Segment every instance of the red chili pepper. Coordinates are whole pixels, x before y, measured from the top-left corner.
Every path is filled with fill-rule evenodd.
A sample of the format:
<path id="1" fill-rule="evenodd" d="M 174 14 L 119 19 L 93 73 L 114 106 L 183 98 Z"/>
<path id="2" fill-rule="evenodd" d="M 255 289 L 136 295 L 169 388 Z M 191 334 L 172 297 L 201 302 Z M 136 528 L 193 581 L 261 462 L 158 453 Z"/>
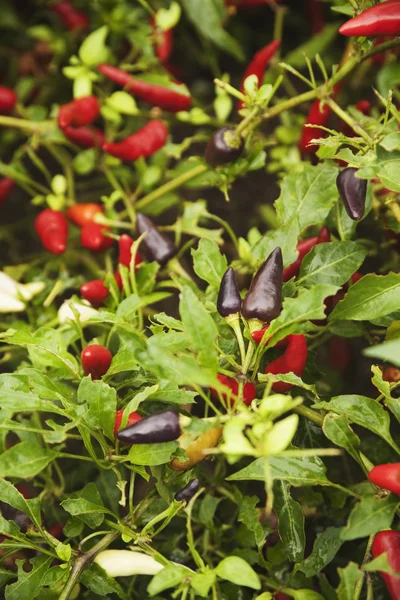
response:
<path id="1" fill-rule="evenodd" d="M 73 31 L 77 29 L 83 29 L 88 27 L 89 23 L 88 17 L 81 11 L 73 7 L 71 3 L 65 0 L 66 1 L 60 1 L 54 4 L 51 8 L 57 15 L 65 26 L 69 31 Z"/>
<path id="2" fill-rule="evenodd" d="M 258 79 L 258 87 L 261 87 L 263 81 L 263 77 L 267 66 L 270 60 L 280 47 L 280 40 L 274 40 L 256 53 L 247 67 L 241 83 L 241 92 L 244 93 L 244 83 L 247 77 L 251 75 L 256 75 Z M 238 107 L 238 111 L 243 107 L 243 102 L 239 100 Z"/>
<path id="3" fill-rule="evenodd" d="M 119 246 L 119 254 L 118 263 L 124 265 L 129 268 L 132 255 L 131 252 L 131 247 L 134 241 L 130 236 L 126 234 L 122 234 L 120 237 L 118 242 Z M 142 263 L 142 259 L 139 253 L 140 252 L 136 252 L 135 259 L 135 267 Z"/>
<path id="4" fill-rule="evenodd" d="M 349 343 L 347 339 L 334 336 L 329 340 L 328 345 L 328 362 L 331 367 L 337 371 L 342 372 L 349 366 L 351 359 L 351 354 L 350 347 Z"/>
<path id="5" fill-rule="evenodd" d="M 85 283 L 80 287 L 80 291 L 83 298 L 91 303 L 94 308 L 102 306 L 109 295 L 109 291 L 102 280 L 98 279 L 99 280 L 93 280 Z"/>
<path id="6" fill-rule="evenodd" d="M 83 370 L 86 375 L 91 375 L 92 379 L 99 379 L 106 374 L 111 364 L 113 358 L 111 353 L 105 346 L 95 344 L 85 347 L 81 354 L 81 361 Z"/>
<path id="7" fill-rule="evenodd" d="M 116 411 L 116 416 L 114 428 L 114 436 L 116 437 L 121 425 L 124 409 L 121 409 Z M 142 420 L 142 418 L 137 412 L 133 412 L 129 414 L 127 423 L 125 426 L 125 428 L 130 426 L 137 422 Z"/>
<path id="8" fill-rule="evenodd" d="M 10 193 L 13 189 L 15 185 L 15 181 L 10 178 L 6 177 L 0 180 L 0 206 L 2 205 L 5 200 L 6 200 Z"/>
<path id="9" fill-rule="evenodd" d="M 290 265 L 283 269 L 283 281 L 287 281 L 293 277 L 298 275 L 302 262 L 304 258 L 316 245 L 330 241 L 330 235 L 329 230 L 325 227 L 323 227 L 320 232 L 318 236 L 311 237 L 301 241 L 297 244 L 296 248 L 298 252 L 298 258 Z"/>
<path id="10" fill-rule="evenodd" d="M 132 76 L 128 73 L 116 67 L 106 64 L 98 65 L 98 70 L 106 77 L 111 80 L 120 85 L 139 98 L 153 105 L 172 112 L 186 111 L 190 108 L 192 101 L 191 96 L 172 88 L 161 85 L 148 82 Z M 174 84 L 178 86 L 182 84 Z"/>
<path id="11" fill-rule="evenodd" d="M 311 25 L 311 30 L 313 34 L 318 34 L 323 30 L 325 25 L 324 20 L 323 9 L 321 0 L 307 0 L 307 9 L 308 15 L 307 15 Z"/>
<path id="12" fill-rule="evenodd" d="M 4 86 L 0 86 L 0 113 L 8 113 L 13 109 L 17 102 L 17 95 L 13 90 L 9 88 Z"/>
<path id="13" fill-rule="evenodd" d="M 158 27 L 157 26 L 156 21 L 153 16 L 150 21 L 153 28 L 154 36 L 155 39 L 154 44 L 156 55 L 160 61 L 163 63 L 167 62 L 171 54 L 173 46 L 173 29 L 164 30 Z"/>
<path id="14" fill-rule="evenodd" d="M 300 151 L 304 154 L 311 153 L 315 153 L 319 147 L 317 144 L 310 144 L 311 140 L 316 139 L 320 139 L 326 135 L 324 131 L 320 129 L 304 126 L 309 124 L 322 126 L 326 127 L 328 123 L 331 112 L 330 107 L 325 103 L 321 110 L 321 101 L 317 99 L 313 103 L 310 108 L 305 124 L 302 129 L 302 133 L 299 144 Z"/>
<path id="15" fill-rule="evenodd" d="M 216 377 L 222 385 L 230 389 L 232 393 L 228 394 L 223 393 L 219 394 L 217 390 L 213 388 L 210 388 L 212 395 L 219 399 L 221 396 L 225 404 L 229 403 L 228 402 L 228 397 L 231 406 L 236 402 L 239 388 L 239 385 L 237 380 L 227 376 L 220 374 Z M 256 396 L 256 390 L 254 384 L 248 381 L 244 386 L 243 391 L 243 401 L 246 405 L 250 405 L 252 401 Z"/>
<path id="16" fill-rule="evenodd" d="M 67 104 L 60 106 L 57 120 L 60 128 L 63 129 L 70 126 L 75 127 L 79 127 L 87 125 L 93 122 L 100 115 L 100 107 L 98 99 L 95 96 L 91 95 L 74 100 Z"/>
<path id="17" fill-rule="evenodd" d="M 65 523 L 56 523 L 50 527 L 48 531 L 51 535 L 57 539 L 58 539 L 62 538 L 63 534 L 63 530 L 65 526 Z"/>
<path id="18" fill-rule="evenodd" d="M 396 36 L 400 34 L 400 0 L 390 0 L 380 4 L 374 5 L 348 21 L 339 28 L 340 33 L 347 36 L 380 36 L 385 35 L 392 36 Z"/>
<path id="19" fill-rule="evenodd" d="M 290 597 L 286 594 L 282 592 L 277 592 L 274 597 L 275 599 L 276 600 L 291 600 L 291 597 Z"/>
<path id="20" fill-rule="evenodd" d="M 168 135 L 168 131 L 164 123 L 159 120 L 152 120 L 136 132 L 119 142 L 106 142 L 102 145 L 104 151 L 124 161 L 133 161 L 140 157 L 147 157 L 153 154 L 166 144 Z"/>
<path id="21" fill-rule="evenodd" d="M 400 574 L 400 531 L 387 530 L 380 532 L 376 535 L 372 544 L 372 554 L 375 559 L 386 551 L 387 555 L 387 561 L 394 571 Z M 400 576 L 383 572 L 380 573 L 393 600 L 399 600 L 400 596 Z"/>
<path id="22" fill-rule="evenodd" d="M 104 213 L 104 210 L 102 206 L 95 203 L 77 203 L 72 206 L 68 208 L 66 213 L 68 218 L 75 224 L 80 227 L 83 227 L 94 220 L 95 215 Z"/>
<path id="23" fill-rule="evenodd" d="M 302 376 L 306 365 L 308 354 L 308 350 L 305 335 L 290 335 L 288 345 L 283 355 L 272 361 L 265 369 L 265 373 L 280 374 L 284 374 L 292 372 L 299 377 Z M 288 391 L 292 386 L 292 384 L 281 382 L 276 382 L 271 386 L 274 390 L 280 393 Z"/>
<path id="24" fill-rule="evenodd" d="M 252 340 L 258 344 L 260 344 L 266 330 L 268 330 L 269 326 L 269 324 L 262 328 L 262 329 L 257 331 L 253 331 L 251 334 Z M 289 338 L 287 337 L 278 342 L 276 345 L 278 347 L 285 347 L 287 346 L 289 342 Z M 268 345 L 269 340 L 268 336 L 265 339 L 264 345 Z"/>
<path id="25" fill-rule="evenodd" d="M 110 248 L 113 244 L 113 239 L 110 237 L 104 235 L 104 231 L 110 231 L 110 229 L 103 225 L 92 222 L 90 222 L 82 228 L 80 237 L 82 246 L 91 250 L 98 252 L 106 250 Z"/>
<path id="26" fill-rule="evenodd" d="M 75 144 L 84 148 L 89 148 L 102 147 L 104 143 L 104 135 L 102 131 L 96 128 L 92 127 L 66 127 L 61 130 L 65 137 Z"/>
<path id="27" fill-rule="evenodd" d="M 68 232 L 68 223 L 63 213 L 49 209 L 45 209 L 37 216 L 34 223 L 35 229 L 44 247 L 50 252 L 56 254 L 63 254 L 66 248 Z"/>
<path id="28" fill-rule="evenodd" d="M 369 101 L 365 100 L 360 100 L 355 106 L 356 109 L 365 115 L 368 116 L 370 112 L 371 108 L 371 104 Z M 345 123 L 342 129 L 343 134 L 347 136 L 348 137 L 353 137 L 357 136 L 357 134 L 352 127 L 351 127 L 346 123 Z M 347 167 L 347 163 L 343 163 L 343 161 L 339 161 L 344 164 L 342 165 Z"/>
<path id="29" fill-rule="evenodd" d="M 400 495 L 400 463 L 394 463 L 392 464 L 383 464 L 375 466 L 369 473 L 368 476 L 369 480 L 376 485 L 391 492 L 395 494 Z"/>

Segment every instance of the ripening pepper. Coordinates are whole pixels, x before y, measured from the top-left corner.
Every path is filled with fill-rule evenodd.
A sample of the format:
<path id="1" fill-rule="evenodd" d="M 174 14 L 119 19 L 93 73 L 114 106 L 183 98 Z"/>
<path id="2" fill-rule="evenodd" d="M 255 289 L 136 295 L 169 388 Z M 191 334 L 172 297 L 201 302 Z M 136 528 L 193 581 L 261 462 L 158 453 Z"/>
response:
<path id="1" fill-rule="evenodd" d="M 384 381 L 387 381 L 391 383 L 400 381 L 400 369 L 398 369 L 394 367 L 386 367 L 383 372 L 382 377 Z"/>
<path id="2" fill-rule="evenodd" d="M 88 17 L 81 11 L 76 8 L 67 0 L 63 0 L 55 3 L 51 6 L 51 10 L 56 14 L 65 26 L 69 31 L 74 31 L 80 29 L 84 29 L 88 27 L 89 23 Z"/>
<path id="3" fill-rule="evenodd" d="M 368 477 L 371 482 L 380 487 L 390 491 L 395 494 L 400 495 L 400 463 L 394 463 L 390 464 L 383 464 L 375 466 L 371 471 L 369 471 Z"/>
<path id="4" fill-rule="evenodd" d="M 229 317 L 231 315 L 240 313 L 242 302 L 233 268 L 229 267 L 222 278 L 217 299 L 217 310 L 220 315 L 225 318 Z"/>
<path id="5" fill-rule="evenodd" d="M 300 270 L 302 262 L 304 258 L 312 249 L 312 248 L 321 243 L 330 242 L 330 234 L 327 228 L 323 227 L 320 232 L 318 236 L 316 236 L 302 240 L 297 244 L 296 248 L 298 252 L 298 258 L 290 265 L 284 268 L 283 273 L 283 281 L 285 282 L 292 278 L 292 277 L 297 276 Z"/>
<path id="6" fill-rule="evenodd" d="M 13 189 L 15 185 L 15 181 L 9 177 L 5 177 L 0 180 L 0 207 L 7 198 Z"/>
<path id="7" fill-rule="evenodd" d="M 134 241 L 130 236 L 126 234 L 122 234 L 119 238 L 118 242 L 119 248 L 118 264 L 121 264 L 129 268 L 132 256 L 131 252 L 131 248 Z M 140 252 L 136 252 L 135 259 L 135 267 L 142 263 L 142 259 L 139 253 Z"/>
<path id="8" fill-rule="evenodd" d="M 191 499 L 197 492 L 200 488 L 200 483 L 198 479 L 194 479 L 189 482 L 186 486 L 177 492 L 174 497 L 176 501 L 188 503 Z"/>
<path id="9" fill-rule="evenodd" d="M 13 110 L 17 102 L 17 95 L 13 90 L 9 88 L 4 86 L 0 86 L 0 113 L 8 113 Z"/>
<path id="10" fill-rule="evenodd" d="M 91 95 L 76 99 L 69 103 L 61 106 L 60 107 L 57 120 L 59 126 L 62 130 L 67 127 L 73 127 L 78 128 L 92 123 L 100 114 L 100 106 L 98 100 L 95 96 Z"/>
<path id="11" fill-rule="evenodd" d="M 98 279 L 84 283 L 80 288 L 80 291 L 83 298 L 89 302 L 94 308 L 98 308 L 103 305 L 105 301 L 109 295 L 109 291 L 102 280 Z"/>
<path id="12" fill-rule="evenodd" d="M 281 309 L 281 299 L 283 279 L 283 271 L 282 254 L 281 250 L 278 246 L 271 253 L 258 270 L 252 281 L 248 292 L 243 301 L 242 308 L 242 315 L 247 320 L 256 319 L 262 322 L 269 322 L 276 318 L 279 314 Z"/>
<path id="13" fill-rule="evenodd" d="M 371 548 L 373 557 L 376 558 L 382 554 L 387 552 L 387 562 L 396 573 L 400 573 L 400 531 L 386 530 L 378 533 L 375 537 Z M 391 596 L 392 600 L 399 600 L 400 596 L 400 576 L 383 572 L 380 572 L 381 575 Z"/>
<path id="14" fill-rule="evenodd" d="M 168 135 L 168 129 L 162 121 L 158 120 L 152 120 L 134 134 L 127 137 L 123 140 L 119 142 L 105 142 L 102 147 L 103 151 L 124 161 L 134 161 L 141 157 L 147 157 L 152 155 L 165 145 Z"/>
<path id="15" fill-rule="evenodd" d="M 222 427 L 216 426 L 203 433 L 195 440 L 186 444 L 185 436 L 183 436 L 179 439 L 180 445 L 185 451 L 187 460 L 183 461 L 178 458 L 173 459 L 170 465 L 173 470 L 180 471 L 185 471 L 194 467 L 198 463 L 207 458 L 207 451 L 217 446 L 219 440 L 222 434 Z"/>
<path id="16" fill-rule="evenodd" d="M 233 378 L 226 376 L 222 374 L 218 374 L 217 379 L 222 385 L 230 390 L 230 392 L 224 393 L 219 393 L 215 388 L 210 388 L 211 393 L 217 398 L 222 399 L 226 406 L 229 402 L 232 407 L 238 400 L 238 395 L 239 385 L 237 380 Z M 243 401 L 246 405 L 250 405 L 256 396 L 256 390 L 254 384 L 248 381 L 243 388 Z"/>
<path id="17" fill-rule="evenodd" d="M 227 126 L 220 129 L 215 132 L 210 139 L 207 144 L 205 152 L 205 158 L 208 163 L 213 166 L 218 166 L 232 162 L 238 158 L 241 154 L 243 152 L 244 144 L 243 138 L 239 137 L 239 139 L 234 142 L 235 138 L 234 134 L 235 128 Z"/>
<path id="18" fill-rule="evenodd" d="M 45 249 L 54 254 L 63 254 L 66 248 L 68 233 L 68 223 L 63 213 L 49 209 L 45 209 L 37 216 L 34 223 L 35 229 Z"/>
<path id="19" fill-rule="evenodd" d="M 84 348 L 81 354 L 81 362 L 84 373 L 91 376 L 93 380 L 99 379 L 107 373 L 112 361 L 112 354 L 105 346 L 94 344 Z"/>
<path id="20" fill-rule="evenodd" d="M 171 240 L 157 228 L 151 220 L 141 213 L 137 213 L 136 227 L 138 235 L 140 236 L 145 233 L 142 244 L 149 259 L 153 261 L 157 261 L 160 265 L 164 265 L 177 253 L 177 249 Z"/>
<path id="21" fill-rule="evenodd" d="M 256 53 L 248 65 L 243 76 L 240 89 L 242 93 L 245 93 L 244 83 L 247 78 L 252 75 L 256 75 L 258 79 L 258 87 L 261 87 L 265 71 L 270 60 L 278 50 L 280 46 L 280 40 L 274 40 L 271 42 Z M 238 104 L 239 111 L 243 106 L 243 102 L 240 100 Z"/>
<path id="22" fill-rule="evenodd" d="M 144 418 L 142 420 L 119 431 L 116 436 L 120 441 L 130 445 L 137 444 L 159 443 L 173 441 L 179 438 L 181 434 L 181 430 L 179 414 L 175 411 L 167 410 L 152 415 Z"/>
<path id="23" fill-rule="evenodd" d="M 106 250 L 110 248 L 113 244 L 113 239 L 103 234 L 106 231 L 110 231 L 108 227 L 94 222 L 88 222 L 81 230 L 81 234 L 80 238 L 82 246 L 91 250 L 98 252 Z"/>
<path id="24" fill-rule="evenodd" d="M 114 429 L 114 436 L 117 437 L 117 434 L 121 426 L 122 419 L 123 417 L 124 409 L 121 409 L 116 411 L 116 415 Z M 142 417 L 136 412 L 131 412 L 128 417 L 128 419 L 127 423 L 125 427 L 128 427 L 132 425 L 137 422 L 142 420 Z"/>
<path id="25" fill-rule="evenodd" d="M 357 168 L 347 167 L 340 172 L 336 180 L 337 189 L 342 200 L 348 216 L 353 220 L 358 221 L 364 216 L 365 211 L 365 207 L 367 187 L 367 181 L 356 176 Z"/>
<path id="26" fill-rule="evenodd" d="M 308 354 L 308 349 L 305 336 L 303 335 L 290 335 L 288 337 L 289 341 L 285 352 L 266 366 L 265 373 L 280 374 L 286 374 L 292 372 L 299 377 L 302 376 L 306 365 Z M 282 393 L 288 391 L 292 386 L 292 384 L 282 382 L 274 382 L 272 386 L 273 390 Z"/>
<path id="27" fill-rule="evenodd" d="M 363 36 L 370 37 L 386 35 L 391 36 L 398 36 L 400 33 L 400 2 L 397 0 L 387 0 L 389 1 L 374 5 L 348 21 L 339 28 L 340 33 L 347 36 Z"/>
<path id="28" fill-rule="evenodd" d="M 187 111 L 191 107 L 192 101 L 191 96 L 185 93 L 184 89 L 178 90 L 181 86 L 175 83 L 173 87 L 168 87 L 158 84 L 148 82 L 133 76 L 119 68 L 106 64 L 102 64 L 97 67 L 101 74 L 123 87 L 129 92 L 148 103 L 171 112 Z"/>
<path id="29" fill-rule="evenodd" d="M 76 225 L 82 228 L 89 223 L 93 222 L 96 215 L 99 214 L 103 214 L 104 210 L 102 206 L 95 203 L 77 203 L 67 209 L 66 213 L 68 218 Z"/>

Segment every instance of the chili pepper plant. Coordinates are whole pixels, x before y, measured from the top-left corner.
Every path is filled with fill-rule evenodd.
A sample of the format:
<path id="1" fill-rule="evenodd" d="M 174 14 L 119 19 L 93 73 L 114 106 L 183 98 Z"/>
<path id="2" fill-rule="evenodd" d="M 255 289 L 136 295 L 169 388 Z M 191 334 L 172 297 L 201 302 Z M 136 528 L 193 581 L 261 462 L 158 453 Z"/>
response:
<path id="1" fill-rule="evenodd" d="M 400 600 L 400 109 L 400 0 L 391 0 L 30 0 L 3 0 L 0 9 L 0 596 L 6 600 L 178 599 L 247 600 Z"/>

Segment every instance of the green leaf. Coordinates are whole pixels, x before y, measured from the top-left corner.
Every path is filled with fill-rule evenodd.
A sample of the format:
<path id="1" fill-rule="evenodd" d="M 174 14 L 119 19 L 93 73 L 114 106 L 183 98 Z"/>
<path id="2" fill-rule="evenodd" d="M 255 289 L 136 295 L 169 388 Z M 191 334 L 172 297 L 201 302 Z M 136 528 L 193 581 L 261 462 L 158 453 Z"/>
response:
<path id="1" fill-rule="evenodd" d="M 280 456 L 273 456 L 269 458 L 271 477 L 274 479 L 280 479 L 288 481 L 292 485 L 296 486 L 319 485 L 331 485 L 326 476 L 326 470 L 325 466 L 320 458 L 315 456 L 311 457 L 286 457 L 284 453 Z M 264 458 L 260 458 L 252 462 L 250 465 L 228 477 L 227 480 L 232 481 L 253 480 L 264 481 L 265 477 L 264 472 Z"/>
<path id="2" fill-rule="evenodd" d="M 18 580 L 14 583 L 6 587 L 5 592 L 5 600 L 32 600 L 37 597 L 42 586 L 42 582 L 52 561 L 52 557 L 42 556 L 38 556 L 30 559 L 31 570 L 27 572 L 23 569 L 26 564 L 25 560 L 15 560 L 18 568 Z"/>
<path id="3" fill-rule="evenodd" d="M 131 446 L 128 456 L 131 463 L 136 465 L 153 466 L 164 464 L 169 462 L 172 454 L 178 447 L 178 443 L 173 441 L 171 442 L 149 444 L 140 444 Z"/>
<path id="4" fill-rule="evenodd" d="M 360 440 L 351 428 L 348 421 L 346 414 L 337 415 L 333 413 L 328 413 L 324 419 L 323 430 L 326 437 L 335 444 L 345 449 L 357 462 L 361 463 L 360 452 Z"/>
<path id="5" fill-rule="evenodd" d="M 31 519 L 36 525 L 41 526 L 40 498 L 34 498 L 27 501 L 24 497 L 11 483 L 4 479 L 0 478 L 0 501 L 5 502 L 30 517 Z"/>
<path id="6" fill-rule="evenodd" d="M 91 482 L 86 485 L 83 489 L 71 495 L 72 496 L 61 503 L 64 509 L 74 515 L 93 529 L 100 526 L 104 519 L 104 513 L 110 512 L 104 508 L 102 500 L 96 484 Z"/>
<path id="7" fill-rule="evenodd" d="M 182 320 L 186 333 L 189 337 L 195 350 L 199 353 L 198 357 L 201 365 L 216 372 L 218 367 L 216 352 L 214 348 L 218 332 L 215 322 L 203 304 L 198 298 L 190 287 L 184 286 L 182 292 L 182 296 L 179 307 Z"/>
<path id="8" fill-rule="evenodd" d="M 341 528 L 329 527 L 322 532 L 317 534 L 311 554 L 299 565 L 299 569 L 304 573 L 306 577 L 312 577 L 317 574 L 327 565 L 331 562 L 336 555 L 342 544 L 340 537 Z"/>
<path id="9" fill-rule="evenodd" d="M 367 253 L 365 248 L 355 242 L 347 241 L 349 242 L 335 242 L 319 244 L 312 249 L 305 257 L 302 262 L 298 284 L 308 287 L 318 284 L 329 284 L 341 286 L 350 279 L 351 275 L 360 267 L 364 260 Z"/>
<path id="10" fill-rule="evenodd" d="M 177 587 L 191 572 L 188 568 L 176 565 L 172 565 L 164 568 L 153 577 L 147 588 L 148 593 L 153 597 L 163 591 L 172 587 Z"/>
<path id="11" fill-rule="evenodd" d="M 292 51 L 284 57 L 283 62 L 288 64 L 297 69 L 301 68 L 306 65 L 306 57 L 312 58 L 317 54 L 321 54 L 326 48 L 330 46 L 333 41 L 338 34 L 338 29 L 341 23 L 335 22 L 333 23 L 326 24 L 322 31 L 318 33 Z"/>
<path id="12" fill-rule="evenodd" d="M 98 565 L 94 563 L 85 569 L 80 577 L 80 582 L 96 594 L 102 597 L 108 596 L 108 594 L 117 594 L 118 597 L 125 600 L 128 596 L 121 586 L 113 578 L 108 576 L 106 572 Z"/>
<path id="13" fill-rule="evenodd" d="M 217 576 L 236 585 L 249 587 L 258 590 L 261 588 L 261 583 L 257 574 L 245 560 L 235 556 L 229 556 L 222 560 L 215 569 Z"/>
<path id="14" fill-rule="evenodd" d="M 344 320 L 369 320 L 384 316 L 393 312 L 398 309 L 399 305 L 400 283 L 400 274 L 394 273 L 389 273 L 388 275 L 380 276 L 373 274 L 366 275 L 355 284 L 350 287 L 343 300 L 337 304 L 329 318 L 330 321 L 339 319 Z"/>
<path id="15" fill-rule="evenodd" d="M 97 514 L 109 514 L 113 515 L 113 513 L 107 509 L 102 505 L 93 503 L 89 501 L 84 498 L 79 498 L 73 499 L 70 498 L 65 500 L 61 503 L 62 507 L 73 516 Z"/>
<path id="16" fill-rule="evenodd" d="M 281 187 L 281 195 L 275 203 L 278 217 L 283 225 L 294 216 L 298 218 L 301 232 L 310 225 L 319 224 L 324 222 L 333 204 L 338 197 L 336 185 L 336 179 L 339 169 L 329 164 L 322 164 L 315 166 L 304 163 L 304 169 L 300 173 L 295 170 L 284 177 Z"/>
<path id="17" fill-rule="evenodd" d="M 400 83 L 400 65 L 396 62 L 392 62 L 379 69 L 377 76 L 377 82 L 378 90 L 383 97 L 387 98 L 390 90 L 391 90 Z"/>
<path id="18" fill-rule="evenodd" d="M 207 572 L 195 573 L 191 578 L 191 586 L 195 591 L 196 593 L 205 598 L 209 598 L 209 593 L 210 589 L 214 584 L 216 579 L 216 575 L 212 570 Z"/>
<path id="19" fill-rule="evenodd" d="M 312 590 L 308 589 L 304 589 L 296 590 L 288 588 L 284 588 L 284 593 L 291 597 L 295 600 L 324 600 L 324 598 L 318 593 Z"/>
<path id="20" fill-rule="evenodd" d="M 0 408 L 7 409 L 16 412 L 16 410 L 23 412 L 34 412 L 34 411 L 64 414 L 64 410 L 55 405 L 54 401 L 42 399 L 30 390 L 30 380 L 26 375 L 14 374 L 0 374 Z"/>
<path id="21" fill-rule="evenodd" d="M 103 26 L 88 35 L 83 42 L 79 50 L 79 57 L 84 64 L 90 67 L 94 67 L 107 61 L 109 55 L 109 51 L 105 44 L 105 41 L 108 34 L 108 26 Z"/>
<path id="22" fill-rule="evenodd" d="M 254 534 L 255 541 L 259 550 L 263 547 L 267 533 L 260 522 L 257 506 L 259 503 L 259 498 L 256 496 L 243 496 L 240 501 L 239 508 L 238 521 L 244 523 L 249 530 Z"/>
<path id="23" fill-rule="evenodd" d="M 223 50 L 232 55 L 239 60 L 244 60 L 244 55 L 240 44 L 229 34 L 223 28 L 223 22 L 224 14 L 218 10 L 215 0 L 204 0 L 200 3 L 196 0 L 182 0 L 183 6 L 189 19 L 202 35 Z"/>
<path id="24" fill-rule="evenodd" d="M 116 397 L 116 390 L 112 388 L 102 381 L 93 381 L 89 375 L 81 380 L 78 390 L 78 403 L 85 403 L 89 406 L 89 410 L 84 414 L 84 420 L 91 426 L 100 430 L 106 434 L 108 438 L 114 441 L 114 425 L 117 402 Z"/>
<path id="25" fill-rule="evenodd" d="M 278 515 L 279 523 L 278 529 L 279 536 L 283 543 L 285 552 L 289 561 L 294 562 L 299 562 L 303 560 L 305 547 L 304 515 L 301 507 L 299 503 L 293 500 L 290 493 L 290 484 L 285 481 L 279 480 L 274 487 L 275 498 L 274 507 Z"/>
<path id="26" fill-rule="evenodd" d="M 174 385 L 191 385 L 196 384 L 207 387 L 211 385 L 215 384 L 215 372 L 200 366 L 193 355 L 183 354 L 176 357 L 165 349 L 165 347 L 159 347 L 156 342 L 154 336 L 148 340 L 149 362 L 146 361 L 146 367 L 151 371 L 156 373 L 160 378 L 165 379 L 170 383 Z"/>
<path id="27" fill-rule="evenodd" d="M 23 441 L 10 448 L 1 455 L 0 464 L 0 477 L 19 477 L 25 479 L 34 477 L 44 469 L 57 457 L 57 453 L 50 449 L 44 448 L 38 444 L 27 441 Z"/>
<path id="28" fill-rule="evenodd" d="M 219 289 L 221 280 L 227 268 L 227 260 L 225 256 L 221 254 L 218 245 L 213 241 L 206 239 L 201 239 L 197 249 L 192 249 L 191 252 L 193 259 L 193 268 L 198 277 L 199 277 L 211 285 L 214 289 Z"/>
<path id="29" fill-rule="evenodd" d="M 354 591 L 356 587 L 359 582 L 364 576 L 363 572 L 359 568 L 357 564 L 351 561 L 345 568 L 338 568 L 338 572 L 340 577 L 340 583 L 337 588 L 337 592 L 338 600 L 354 600 Z"/>
<path id="30" fill-rule="evenodd" d="M 279 246 L 282 251 L 284 265 L 288 265 L 292 263 L 297 259 L 298 255 L 296 248 L 300 231 L 299 224 L 297 217 L 293 217 L 276 230 L 269 230 L 264 236 L 260 237 L 251 249 L 251 252 L 256 259 L 265 260 L 274 249 Z"/>
<path id="31" fill-rule="evenodd" d="M 360 502 L 357 503 L 351 512 L 346 526 L 342 529 L 340 538 L 344 541 L 352 540 L 373 535 L 384 529 L 390 528 L 397 507 L 400 501 L 397 496 L 390 495 L 385 498 L 378 498 L 374 496 L 363 496 Z"/>
<path id="32" fill-rule="evenodd" d="M 390 362 L 397 367 L 400 367 L 400 339 L 395 339 L 397 340 L 390 341 L 364 349 L 363 352 L 364 355 L 382 360 L 386 362 Z"/>

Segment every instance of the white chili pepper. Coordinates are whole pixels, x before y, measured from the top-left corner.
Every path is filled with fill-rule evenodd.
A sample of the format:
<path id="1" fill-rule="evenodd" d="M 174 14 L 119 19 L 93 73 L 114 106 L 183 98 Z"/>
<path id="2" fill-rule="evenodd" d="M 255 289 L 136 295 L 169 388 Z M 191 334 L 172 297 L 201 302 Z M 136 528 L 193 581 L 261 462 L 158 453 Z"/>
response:
<path id="1" fill-rule="evenodd" d="M 90 320 L 94 316 L 98 314 L 98 311 L 92 308 L 88 302 L 84 301 L 82 303 L 69 300 L 63 303 L 60 307 L 58 311 L 58 316 L 60 323 L 64 323 L 70 320 L 75 320 L 75 316 L 70 306 L 73 305 L 74 309 L 78 312 L 81 323 Z"/>
<path id="2" fill-rule="evenodd" d="M 144 575 L 155 575 L 165 567 L 152 557 L 142 553 L 128 550 L 105 550 L 97 555 L 94 562 L 104 569 L 109 577 L 130 576 L 141 574 Z"/>
<path id="3" fill-rule="evenodd" d="M 43 282 L 33 282 L 26 284 L 21 284 L 16 281 L 5 273 L 0 271 L 0 313 L 15 312 L 21 312 L 25 310 L 25 304 L 22 300 L 27 301 L 31 300 L 33 296 L 39 293 L 44 289 L 45 285 Z"/>

